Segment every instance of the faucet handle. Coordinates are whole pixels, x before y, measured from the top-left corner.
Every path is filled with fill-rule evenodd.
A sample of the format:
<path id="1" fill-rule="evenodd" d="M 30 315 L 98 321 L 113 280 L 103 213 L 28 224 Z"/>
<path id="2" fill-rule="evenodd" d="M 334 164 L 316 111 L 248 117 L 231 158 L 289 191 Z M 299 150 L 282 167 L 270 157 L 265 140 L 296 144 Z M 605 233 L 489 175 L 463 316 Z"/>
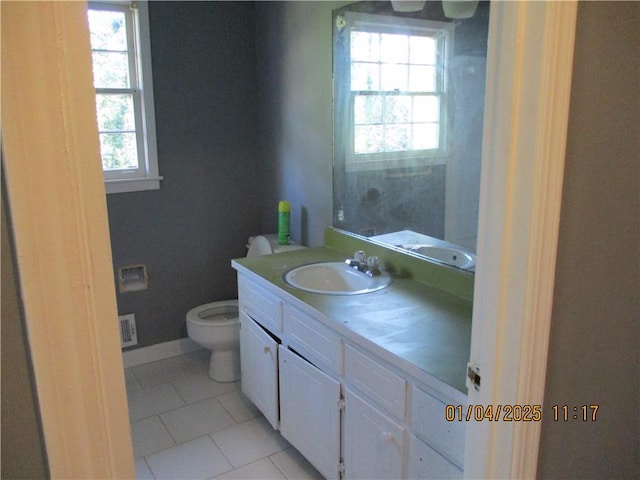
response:
<path id="1" fill-rule="evenodd" d="M 370 276 L 375 276 L 380 274 L 379 259 L 377 256 L 372 256 L 367 259 L 367 267 L 365 273 Z"/>
<path id="2" fill-rule="evenodd" d="M 367 258 L 367 265 L 370 270 L 375 270 L 379 269 L 379 258 L 376 256 L 371 256 Z"/>
<path id="3" fill-rule="evenodd" d="M 364 251 L 360 250 L 359 250 L 354 253 L 354 259 L 361 264 L 364 264 L 366 259 L 366 255 Z"/>

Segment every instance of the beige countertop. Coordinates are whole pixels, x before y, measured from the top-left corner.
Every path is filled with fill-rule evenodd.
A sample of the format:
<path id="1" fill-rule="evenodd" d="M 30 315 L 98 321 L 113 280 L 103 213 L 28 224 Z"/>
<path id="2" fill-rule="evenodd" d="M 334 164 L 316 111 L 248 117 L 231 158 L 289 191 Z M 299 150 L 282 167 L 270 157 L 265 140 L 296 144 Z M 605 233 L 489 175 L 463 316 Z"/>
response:
<path id="1" fill-rule="evenodd" d="M 309 263 L 344 260 L 344 254 L 326 247 L 319 247 L 258 257 L 235 259 L 232 263 L 235 269 L 267 286 L 272 285 L 284 291 L 284 297 L 299 307 L 311 309 L 311 313 L 320 314 L 325 322 L 349 338 L 359 341 L 379 355 L 418 377 L 423 372 L 465 394 L 467 390 L 465 383 L 467 364 L 469 358 L 471 334 L 472 302 L 468 300 L 408 278 L 394 276 L 394 281 L 389 287 L 375 292 L 355 295 L 328 295 L 309 293 L 291 287 L 283 281 L 283 275 L 290 269 Z"/>

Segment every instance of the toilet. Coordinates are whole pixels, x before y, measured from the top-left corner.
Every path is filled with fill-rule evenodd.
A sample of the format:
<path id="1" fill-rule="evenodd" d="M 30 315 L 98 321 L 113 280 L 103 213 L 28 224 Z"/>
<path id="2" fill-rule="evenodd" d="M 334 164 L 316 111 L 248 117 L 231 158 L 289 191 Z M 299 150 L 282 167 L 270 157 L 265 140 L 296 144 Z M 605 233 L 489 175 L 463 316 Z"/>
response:
<path id="1" fill-rule="evenodd" d="M 190 339 L 201 346 L 212 351 L 209 366 L 209 377 L 218 382 L 231 382 L 239 380 L 240 374 L 239 330 L 240 326 L 237 300 L 228 300 L 204 304 L 191 309 L 186 316 L 187 334 Z M 267 234 L 249 238 L 247 257 L 251 257 L 300 249 L 304 247 L 292 241 L 290 245 L 278 245 L 277 234 Z"/>

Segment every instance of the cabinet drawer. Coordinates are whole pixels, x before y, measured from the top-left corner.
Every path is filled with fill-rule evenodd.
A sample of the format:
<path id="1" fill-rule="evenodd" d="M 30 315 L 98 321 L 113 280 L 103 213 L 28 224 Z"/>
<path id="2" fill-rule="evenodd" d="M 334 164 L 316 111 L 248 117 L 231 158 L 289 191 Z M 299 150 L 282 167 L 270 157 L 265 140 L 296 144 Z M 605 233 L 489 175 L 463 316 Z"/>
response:
<path id="1" fill-rule="evenodd" d="M 330 329 L 319 322 L 309 315 L 286 304 L 284 310 L 284 330 L 289 346 L 313 363 L 318 363 L 336 373 L 342 374 L 342 342 L 339 336 Z"/>
<path id="2" fill-rule="evenodd" d="M 416 479 L 424 480 L 433 479 L 462 479 L 464 473 L 460 469 L 439 454 L 426 444 L 411 434 L 409 437 L 409 444 L 407 470 L 407 478 L 411 480 Z"/>
<path id="3" fill-rule="evenodd" d="M 431 395 L 414 386 L 413 385 L 411 399 L 411 431 L 460 468 L 463 468 L 464 458 L 465 434 L 465 423 L 456 421 L 448 422 L 445 417 L 445 403 Z"/>
<path id="4" fill-rule="evenodd" d="M 368 356 L 347 345 L 345 349 L 345 378 L 354 387 L 397 418 L 404 419 L 406 399 L 406 380 L 392 372 Z"/>
<path id="5" fill-rule="evenodd" d="M 282 334 L 282 302 L 278 297 L 249 279 L 242 275 L 238 275 L 238 283 L 239 307 L 260 324 L 272 333 L 278 335 Z"/>

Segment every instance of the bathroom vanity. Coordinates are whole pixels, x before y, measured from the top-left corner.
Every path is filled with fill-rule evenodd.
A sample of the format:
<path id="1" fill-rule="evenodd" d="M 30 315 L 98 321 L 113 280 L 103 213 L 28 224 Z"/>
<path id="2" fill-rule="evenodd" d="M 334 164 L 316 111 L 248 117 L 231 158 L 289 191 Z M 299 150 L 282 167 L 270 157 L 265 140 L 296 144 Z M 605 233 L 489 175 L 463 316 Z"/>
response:
<path id="1" fill-rule="evenodd" d="M 374 292 L 357 295 L 327 295 L 303 292 L 285 284 L 282 276 L 292 268 L 311 263 L 344 260 L 348 255 L 334 248 L 321 247 L 260 257 L 234 260 L 233 265 L 238 272 L 242 377 L 242 391 L 262 412 L 267 420 L 327 478 L 369 479 L 378 478 L 462 478 L 465 422 L 447 421 L 445 413 L 466 405 L 465 375 L 471 335 L 471 300 L 404 276 L 395 276 L 392 285 Z M 392 253 L 383 260 L 400 274 L 402 259 Z"/>

